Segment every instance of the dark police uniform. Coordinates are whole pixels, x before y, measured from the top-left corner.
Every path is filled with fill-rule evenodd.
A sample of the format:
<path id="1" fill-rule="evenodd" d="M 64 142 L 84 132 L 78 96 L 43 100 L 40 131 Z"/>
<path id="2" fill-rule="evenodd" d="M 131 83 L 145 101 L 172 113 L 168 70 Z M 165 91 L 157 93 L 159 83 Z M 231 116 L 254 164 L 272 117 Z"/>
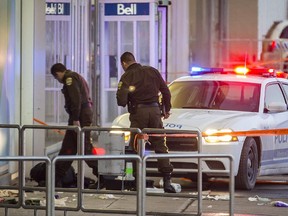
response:
<path id="1" fill-rule="evenodd" d="M 93 115 L 92 106 L 92 102 L 89 96 L 89 89 L 87 83 L 82 76 L 75 72 L 68 70 L 64 74 L 62 92 L 65 98 L 65 109 L 69 116 L 68 125 L 73 125 L 73 121 L 80 121 L 80 127 L 91 126 L 92 122 Z M 61 149 L 58 155 L 77 155 L 77 133 L 72 130 L 66 130 Z M 58 161 L 56 165 L 56 182 L 60 180 L 65 174 L 68 169 L 71 165 L 73 161 Z M 85 148 L 84 152 L 88 155 L 92 153 L 93 148 L 89 131 L 85 133 Z M 93 169 L 93 174 L 97 176 L 98 174 L 98 166 L 96 161 L 86 161 L 87 165 Z"/>
<path id="2" fill-rule="evenodd" d="M 128 110 L 130 114 L 129 118 L 131 123 L 130 127 L 142 129 L 145 128 L 163 128 L 163 124 L 161 116 L 161 111 L 159 105 L 159 92 L 161 92 L 166 112 L 169 112 L 171 108 L 171 94 L 166 84 L 158 70 L 149 66 L 143 66 L 137 63 L 134 63 L 130 65 L 122 76 L 118 85 L 117 95 L 116 96 L 118 105 L 124 107 L 128 104 Z M 168 153 L 168 149 L 164 137 L 150 137 L 149 141 L 153 146 L 156 153 Z M 170 163 L 169 159 L 158 159 L 158 170 L 162 173 L 170 173 L 173 171 L 173 167 Z M 132 134 L 130 141 L 130 147 L 133 148 L 135 134 Z"/>

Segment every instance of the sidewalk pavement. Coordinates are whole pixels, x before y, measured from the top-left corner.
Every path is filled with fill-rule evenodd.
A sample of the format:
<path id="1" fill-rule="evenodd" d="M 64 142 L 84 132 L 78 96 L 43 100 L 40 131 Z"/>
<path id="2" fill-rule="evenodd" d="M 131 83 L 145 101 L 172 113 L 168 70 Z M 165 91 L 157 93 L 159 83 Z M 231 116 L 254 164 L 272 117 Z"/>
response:
<path id="1" fill-rule="evenodd" d="M 124 195 L 118 192 L 121 191 L 107 191 L 103 188 L 100 193 L 83 194 L 83 208 L 86 211 L 93 211 L 95 212 L 71 211 L 56 211 L 55 216 L 61 215 L 76 216 L 95 216 L 107 216 L 113 215 L 118 216 L 131 215 L 135 215 L 137 198 L 136 195 Z M 197 197 L 197 188 L 189 188 L 177 194 L 158 193 L 150 193 L 146 195 L 146 215 L 191 215 L 197 215 L 198 204 Z M 237 216 L 288 216 L 288 208 L 282 207 L 276 207 L 273 205 L 273 201 L 277 201 L 277 199 L 262 198 L 258 196 L 251 197 L 247 197 L 247 194 L 240 191 L 236 191 L 234 201 L 234 215 Z M 229 190 L 223 192 L 207 190 L 202 193 L 203 198 L 202 203 L 202 216 L 224 216 L 229 215 Z M 65 206 L 71 208 L 76 208 L 77 204 L 77 197 L 74 193 L 61 192 L 63 193 L 57 192 L 57 198 L 54 203 L 59 206 Z M 46 215 L 45 210 L 22 209 L 11 209 L 13 208 L 6 209 L 0 208 L 0 215 L 16 216 L 31 215 L 35 215 L 42 216 Z M 34 191 L 33 193 L 26 192 L 26 200 L 44 200 L 45 196 L 42 192 Z M 286 196 L 281 197 L 281 201 L 288 203 L 288 197 Z M 287 186 L 283 186 L 283 190 L 287 190 Z M 280 185 L 279 190 L 282 190 Z"/>

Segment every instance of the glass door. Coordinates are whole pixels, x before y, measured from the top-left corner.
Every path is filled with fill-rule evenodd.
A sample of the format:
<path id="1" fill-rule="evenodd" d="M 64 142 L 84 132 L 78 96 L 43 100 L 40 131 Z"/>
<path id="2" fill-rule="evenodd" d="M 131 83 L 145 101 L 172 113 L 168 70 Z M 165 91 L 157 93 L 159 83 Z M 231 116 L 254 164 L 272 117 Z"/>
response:
<path id="1" fill-rule="evenodd" d="M 101 28 L 100 29 L 100 57 L 101 61 L 100 78 L 101 82 L 100 107 L 99 113 L 101 122 L 99 124 L 102 126 L 110 126 L 114 119 L 121 114 L 127 112 L 127 107 L 118 107 L 116 99 L 117 86 L 120 78 L 124 72 L 121 66 L 120 59 L 121 54 L 127 51 L 133 53 L 138 63 L 145 65 L 149 65 L 157 67 L 156 62 L 157 53 L 158 51 L 156 47 L 157 42 L 155 38 L 157 30 L 155 25 L 155 15 L 152 13 L 155 3 L 111 3 L 113 1 L 107 1 L 110 3 L 105 3 L 106 1 L 100 1 L 104 4 L 100 4 L 101 15 L 100 24 Z M 138 11 L 142 15 L 132 15 L 130 13 Z M 120 7 L 121 9 L 121 15 L 118 14 Z M 127 14 L 123 15 L 126 10 Z"/>
<path id="2" fill-rule="evenodd" d="M 167 15 L 167 6 L 159 6 L 158 9 L 158 19 L 159 19 L 157 23 L 158 23 L 158 50 L 159 56 L 158 65 L 158 69 L 165 81 L 166 79 L 167 81 L 167 22 L 168 24 Z"/>

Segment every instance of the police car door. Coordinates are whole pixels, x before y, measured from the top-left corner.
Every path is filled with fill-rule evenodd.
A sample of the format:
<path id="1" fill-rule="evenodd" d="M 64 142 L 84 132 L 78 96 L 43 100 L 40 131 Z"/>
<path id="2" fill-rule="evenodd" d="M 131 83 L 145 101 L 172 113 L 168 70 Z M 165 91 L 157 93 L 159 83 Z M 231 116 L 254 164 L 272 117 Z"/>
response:
<path id="1" fill-rule="evenodd" d="M 283 135 L 279 135 L 273 136 L 273 144 L 271 143 L 267 147 L 266 155 L 269 159 L 273 159 L 273 161 L 269 160 L 270 162 L 267 164 L 268 172 L 267 174 L 278 174 L 287 172 L 288 168 L 287 164 L 288 160 L 288 134 Z M 281 87 L 280 83 L 273 83 L 266 86 L 265 99 L 265 107 L 272 103 L 282 103 L 287 105 L 287 101 L 285 97 L 285 94 L 282 87 Z M 270 129 L 283 128 L 288 128 L 288 111 L 270 112 L 268 109 L 267 112 L 270 116 Z M 286 85 L 288 91 L 288 84 L 287 86 Z M 264 153 L 263 156 L 264 158 Z"/>

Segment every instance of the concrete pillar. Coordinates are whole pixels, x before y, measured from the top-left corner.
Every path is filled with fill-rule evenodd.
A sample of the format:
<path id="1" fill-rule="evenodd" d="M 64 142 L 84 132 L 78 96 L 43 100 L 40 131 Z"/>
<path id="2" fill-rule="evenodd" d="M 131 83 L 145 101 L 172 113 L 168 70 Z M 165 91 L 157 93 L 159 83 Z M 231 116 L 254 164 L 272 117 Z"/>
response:
<path id="1" fill-rule="evenodd" d="M 43 100 L 45 99 L 44 95 L 45 79 L 45 40 L 45 0 L 22 0 L 21 17 L 21 93 L 21 124 L 29 125 L 33 124 L 33 118 L 35 114 L 40 113 L 40 109 L 44 109 L 43 104 L 44 106 Z M 39 143 L 35 142 L 33 146 L 33 134 L 32 130 L 27 130 L 25 142 L 25 155 L 34 155 L 37 150 L 42 148 L 42 153 L 45 143 Z M 27 166 L 26 174 L 27 176 L 31 168 Z M 33 133 L 41 134 L 41 130 L 38 130 Z"/>
<path id="2" fill-rule="evenodd" d="M 187 75 L 189 68 L 189 10 L 189 0 L 171 0 L 172 5 L 169 6 L 168 17 L 168 25 L 169 23 L 168 30 L 169 34 L 168 35 L 168 48 L 167 46 L 168 52 L 168 82 L 173 80 L 178 77 L 182 75 Z"/>

